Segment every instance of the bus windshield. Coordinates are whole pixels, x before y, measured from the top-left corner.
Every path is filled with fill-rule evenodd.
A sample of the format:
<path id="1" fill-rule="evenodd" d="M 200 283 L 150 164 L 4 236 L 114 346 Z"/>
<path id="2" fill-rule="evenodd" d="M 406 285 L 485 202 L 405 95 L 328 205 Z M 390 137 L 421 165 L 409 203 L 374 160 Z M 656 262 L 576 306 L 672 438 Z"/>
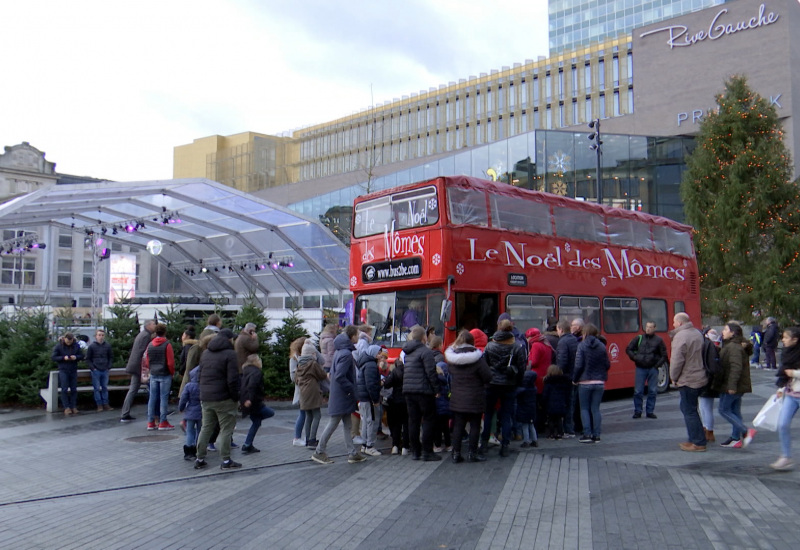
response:
<path id="1" fill-rule="evenodd" d="M 356 238 L 379 234 L 391 230 L 397 231 L 427 226 L 437 223 L 439 219 L 439 212 L 436 187 L 429 186 L 422 188 L 381 197 L 359 203 L 355 207 L 355 213 L 353 233 Z"/>
<path id="2" fill-rule="evenodd" d="M 433 326 L 437 334 L 442 335 L 443 327 L 440 317 L 441 309 L 445 294 L 442 288 L 429 288 L 420 290 L 409 290 L 371 294 L 361 294 L 356 303 L 356 317 L 361 323 L 373 326 L 373 343 L 390 347 L 402 347 L 407 340 L 410 329 L 415 325 L 426 327 Z"/>

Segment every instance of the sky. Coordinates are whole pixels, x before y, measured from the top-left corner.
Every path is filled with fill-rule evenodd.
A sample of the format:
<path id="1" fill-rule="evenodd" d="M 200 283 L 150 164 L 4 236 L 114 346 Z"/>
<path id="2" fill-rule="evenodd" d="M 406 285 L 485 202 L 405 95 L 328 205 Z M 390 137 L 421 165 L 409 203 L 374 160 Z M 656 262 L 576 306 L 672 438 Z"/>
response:
<path id="1" fill-rule="evenodd" d="M 0 46 L 2 81 L 0 88 L 0 145 L 9 146 L 26 141 L 46 154 L 58 172 L 121 181 L 171 179 L 173 148 L 202 137 L 252 131 L 271 135 L 329 121 L 387 101 L 548 54 L 547 0 L 226 0 L 112 0 L 26 0 L 5 4 L 0 19 Z"/>

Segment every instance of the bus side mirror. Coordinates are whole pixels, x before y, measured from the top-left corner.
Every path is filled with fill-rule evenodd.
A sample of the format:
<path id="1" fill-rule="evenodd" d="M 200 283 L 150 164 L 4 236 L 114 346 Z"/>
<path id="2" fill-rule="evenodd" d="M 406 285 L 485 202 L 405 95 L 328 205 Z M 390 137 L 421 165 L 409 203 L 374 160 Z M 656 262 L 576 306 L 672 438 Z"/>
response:
<path id="1" fill-rule="evenodd" d="M 451 300 L 444 300 L 442 303 L 441 310 L 440 319 L 443 324 L 446 324 L 449 319 L 451 315 L 452 309 L 452 305 L 453 305 Z"/>

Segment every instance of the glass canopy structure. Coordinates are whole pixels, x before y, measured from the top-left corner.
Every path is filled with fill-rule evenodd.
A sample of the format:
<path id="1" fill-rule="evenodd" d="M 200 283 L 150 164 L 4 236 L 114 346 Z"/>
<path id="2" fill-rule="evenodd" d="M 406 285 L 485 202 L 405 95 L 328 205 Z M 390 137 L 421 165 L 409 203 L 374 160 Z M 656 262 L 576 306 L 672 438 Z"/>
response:
<path id="1" fill-rule="evenodd" d="M 115 243 L 126 245 L 133 251 L 148 251 L 158 272 L 158 284 L 162 292 L 189 294 L 205 298 L 256 295 L 300 296 L 306 294 L 338 294 L 348 289 L 349 254 L 347 248 L 326 228 L 317 221 L 215 182 L 204 179 L 180 179 L 176 180 L 116 183 L 112 182 L 52 185 L 0 205 L 0 230 L 13 230 L 21 236 L 29 231 L 40 233 L 43 227 L 52 234 L 73 232 L 98 248 L 100 258 Z M 50 254 L 57 243 L 50 242 Z"/>

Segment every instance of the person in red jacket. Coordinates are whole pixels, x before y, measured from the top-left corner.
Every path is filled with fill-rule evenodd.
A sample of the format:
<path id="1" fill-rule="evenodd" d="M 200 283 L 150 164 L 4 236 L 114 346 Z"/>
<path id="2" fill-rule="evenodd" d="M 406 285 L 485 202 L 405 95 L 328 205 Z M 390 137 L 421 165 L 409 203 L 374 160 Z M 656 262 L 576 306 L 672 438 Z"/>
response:
<path id="1" fill-rule="evenodd" d="M 166 338 L 166 332 L 167 328 L 165 324 L 159 323 L 155 329 L 156 337 L 149 343 L 143 358 L 143 365 L 149 367 L 150 371 L 147 430 L 171 430 L 175 428 L 167 421 L 168 405 L 168 398 L 175 369 L 173 348 Z M 159 407 L 160 423 L 156 427 L 155 420 L 155 410 L 157 401 L 159 401 Z"/>
<path id="2" fill-rule="evenodd" d="M 527 330 L 525 335 L 529 345 L 528 360 L 528 369 L 537 372 L 536 384 L 537 392 L 540 395 L 543 391 L 544 378 L 546 377 L 550 365 L 555 363 L 554 355 L 554 351 L 545 336 L 541 334 L 540 330 L 536 328 L 531 328 Z"/>

